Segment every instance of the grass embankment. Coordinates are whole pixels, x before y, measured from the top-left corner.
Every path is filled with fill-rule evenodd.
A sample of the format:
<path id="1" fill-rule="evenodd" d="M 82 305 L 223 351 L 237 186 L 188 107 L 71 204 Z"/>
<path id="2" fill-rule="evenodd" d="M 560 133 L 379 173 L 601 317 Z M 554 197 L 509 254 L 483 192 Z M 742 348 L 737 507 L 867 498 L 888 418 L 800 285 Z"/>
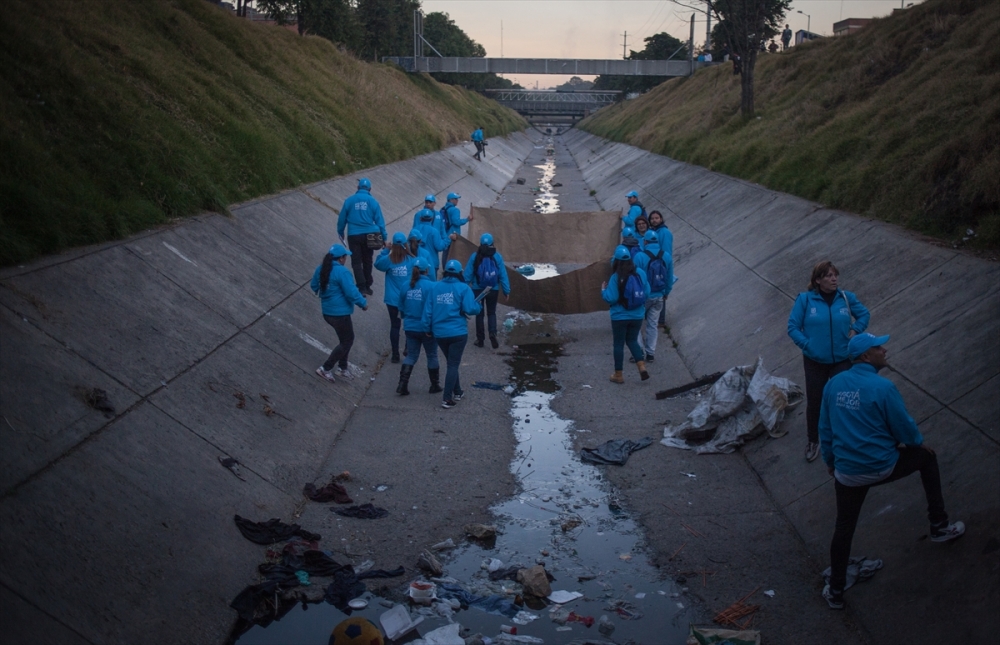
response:
<path id="1" fill-rule="evenodd" d="M 691 78 L 673 80 L 624 105 L 607 108 L 580 125 L 589 132 L 839 208 L 890 221 L 939 237 L 960 240 L 971 227 L 977 235 L 968 242 L 983 249 L 1000 247 L 1000 37 L 1000 4 L 993 0 L 929 0 L 902 13 L 873 22 L 853 35 L 819 40 L 777 55 L 762 55 L 756 69 L 757 119 L 745 120 L 739 115 L 740 87 L 728 64 L 699 71 Z"/>
<path id="2" fill-rule="evenodd" d="M 463 139 L 480 123 L 491 136 L 526 127 L 517 114 L 473 93 L 381 65 L 360 62 L 321 37 L 300 37 L 290 30 L 242 21 L 203 0 L 63 0 L 47 3 L 10 0 L 0 28 L 0 264 L 10 264 L 68 247 L 118 238 L 174 218 L 208 210 L 224 212 L 229 204 L 286 188 L 429 152 Z"/>

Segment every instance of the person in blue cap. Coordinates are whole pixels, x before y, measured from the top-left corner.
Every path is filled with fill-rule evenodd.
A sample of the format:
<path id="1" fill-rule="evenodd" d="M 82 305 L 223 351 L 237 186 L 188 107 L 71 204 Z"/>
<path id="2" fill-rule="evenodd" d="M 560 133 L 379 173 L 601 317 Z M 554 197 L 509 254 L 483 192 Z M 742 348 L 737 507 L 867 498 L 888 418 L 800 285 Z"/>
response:
<path id="1" fill-rule="evenodd" d="M 477 126 L 476 130 L 471 134 L 471 139 L 476 148 L 476 153 L 473 157 L 481 162 L 485 153 L 484 136 L 481 126 Z"/>
<path id="2" fill-rule="evenodd" d="M 445 222 L 446 232 L 451 242 L 454 241 L 461 235 L 461 227 L 474 219 L 471 213 L 467 219 L 462 217 L 457 204 L 461 197 L 459 194 L 452 192 L 447 195 L 447 204 L 440 210 Z M 447 262 L 450 249 L 445 249 L 442 255 L 442 262 Z"/>
<path id="3" fill-rule="evenodd" d="M 427 245 L 420 227 L 412 229 L 407 238 L 409 254 L 415 258 L 423 258 L 430 264 L 431 270 L 429 277 L 432 281 L 437 279 L 438 254 Z M 435 239 L 435 235 L 432 230 L 429 234 Z"/>
<path id="4" fill-rule="evenodd" d="M 397 232 L 393 234 L 391 248 L 384 248 L 374 263 L 375 268 L 386 273 L 384 289 L 384 299 L 390 318 L 391 363 L 400 363 L 399 347 L 401 320 L 399 314 L 398 305 L 400 292 L 406 289 L 409 282 L 411 268 L 415 258 L 407 252 L 407 236 L 401 232 Z"/>
<path id="5" fill-rule="evenodd" d="M 634 227 L 635 220 L 639 217 L 646 217 L 646 213 L 645 209 L 639 200 L 639 196 L 637 192 L 633 190 L 627 193 L 626 197 L 629 208 L 623 218 L 623 224 L 627 227 Z"/>
<path id="6" fill-rule="evenodd" d="M 634 229 L 630 226 L 626 226 L 622 231 L 621 245 L 627 248 L 633 260 L 642 248 Z"/>
<path id="7" fill-rule="evenodd" d="M 335 382 L 334 366 L 337 366 L 336 375 L 349 379 L 353 377 L 349 371 L 348 356 L 355 338 L 351 316 L 355 306 L 359 306 L 363 311 L 367 311 L 367 301 L 355 285 L 353 275 L 345 266 L 346 260 L 352 253 L 340 244 L 334 244 L 316 269 L 310 285 L 314 293 L 320 298 L 323 316 L 326 321 L 337 333 L 339 344 L 332 351 L 329 357 L 316 371 L 319 376 L 331 382 Z"/>
<path id="8" fill-rule="evenodd" d="M 484 317 L 488 318 L 487 326 L 492 349 L 498 349 L 496 309 L 500 292 L 504 294 L 505 300 L 509 300 L 510 288 L 509 278 L 502 255 L 495 249 L 493 236 L 489 233 L 483 233 L 480 238 L 480 247 L 469 257 L 464 272 L 464 279 L 473 291 L 474 295 L 477 299 L 487 286 L 492 290 L 482 298 L 483 310 L 475 318 L 476 338 L 474 344 L 478 347 L 483 347 L 485 339 Z"/>
<path id="9" fill-rule="evenodd" d="M 831 377 L 851 367 L 847 352 L 850 335 L 865 332 L 870 318 L 868 310 L 852 292 L 839 289 L 839 271 L 831 261 L 821 261 L 814 266 L 807 291 L 798 295 L 789 316 L 787 327 L 787 334 L 803 352 L 803 366 L 805 375 L 807 442 L 804 456 L 808 462 L 814 461 L 819 454 L 818 425 L 823 389 Z"/>
<path id="10" fill-rule="evenodd" d="M 645 274 L 650 286 L 650 295 L 645 304 L 644 328 L 642 335 L 642 345 L 647 363 L 654 362 L 658 338 L 658 319 L 672 288 L 673 276 L 673 264 L 671 256 L 661 249 L 655 232 L 647 230 L 644 237 L 644 249 L 635 256 L 634 260 L 637 270 Z"/>
<path id="11" fill-rule="evenodd" d="M 614 372 L 610 378 L 613 383 L 623 384 L 624 347 L 627 345 L 638 368 L 641 380 L 647 380 L 649 376 L 645 365 L 643 352 L 637 340 L 645 314 L 645 302 L 650 296 L 650 286 L 644 271 L 637 271 L 628 249 L 624 246 L 617 246 L 612 261 L 613 274 L 610 279 L 602 284 L 602 298 L 609 304 L 613 337 Z"/>
<path id="12" fill-rule="evenodd" d="M 919 471 L 926 497 L 931 542 L 946 542 L 962 536 L 965 531 L 965 523 L 958 521 L 949 523 L 943 500 L 938 462 L 935 451 L 924 445 L 922 436 L 905 406 L 899 391 L 891 381 L 878 375 L 878 371 L 887 366 L 887 352 L 884 347 L 891 337 L 860 333 L 849 339 L 847 353 L 853 364 L 850 370 L 834 375 L 824 389 L 819 425 L 822 458 L 834 480 L 837 509 L 835 529 L 830 548 L 831 574 L 822 594 L 832 609 L 844 609 L 843 597 L 852 541 L 862 506 L 870 488 L 897 480 Z"/>
<path id="13" fill-rule="evenodd" d="M 648 217 L 651 230 L 656 233 L 660 249 L 664 251 L 667 255 L 673 256 L 673 234 L 665 224 L 661 211 L 654 210 L 649 213 Z M 664 301 L 664 307 L 661 308 L 658 324 L 666 332 L 666 322 L 665 318 L 666 306 Z"/>
<path id="14" fill-rule="evenodd" d="M 437 342 L 428 332 L 428 328 L 423 325 L 424 304 L 429 298 L 433 288 L 434 282 L 430 275 L 432 268 L 427 260 L 421 257 L 414 260 L 408 287 L 400 292 L 398 304 L 399 310 L 402 314 L 406 343 L 406 351 L 400 373 L 399 382 L 396 392 L 400 395 L 409 395 L 408 384 L 414 366 L 419 358 L 421 347 L 426 352 L 430 386 L 428 392 L 432 394 L 442 392 L 439 380 L 439 364 Z"/>
<path id="15" fill-rule="evenodd" d="M 373 283 L 372 271 L 374 250 L 380 249 L 386 244 L 387 236 L 383 215 L 379 203 L 370 193 L 372 185 L 369 179 L 361 178 L 358 182 L 357 193 L 345 200 L 338 218 L 337 233 L 341 240 L 345 240 L 345 232 L 347 233 L 346 242 L 351 252 L 355 281 L 361 291 L 367 295 L 374 295 L 371 287 Z"/>
<path id="16" fill-rule="evenodd" d="M 444 219 L 440 211 L 435 208 L 436 198 L 433 194 L 427 194 L 424 199 L 424 208 L 416 212 L 414 215 L 412 228 L 424 227 L 429 225 L 432 226 L 442 240 L 449 242 Z"/>
<path id="17" fill-rule="evenodd" d="M 442 403 L 442 407 L 446 409 L 452 408 L 465 396 L 460 383 L 459 368 L 468 337 L 467 316 L 478 314 L 481 310 L 480 304 L 476 302 L 471 290 L 462 280 L 462 267 L 460 261 L 452 259 L 446 263 L 444 277 L 434 285 L 424 304 L 423 322 L 428 334 L 434 337 L 445 358 L 447 367 Z"/>

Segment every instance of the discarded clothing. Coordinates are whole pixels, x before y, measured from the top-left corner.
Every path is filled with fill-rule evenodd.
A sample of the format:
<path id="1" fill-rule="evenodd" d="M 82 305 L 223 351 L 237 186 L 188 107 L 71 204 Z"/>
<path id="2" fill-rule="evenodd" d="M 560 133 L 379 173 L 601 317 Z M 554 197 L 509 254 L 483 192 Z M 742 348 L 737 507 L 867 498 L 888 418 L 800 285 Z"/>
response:
<path id="1" fill-rule="evenodd" d="M 352 567 L 348 566 L 338 571 L 333 575 L 334 581 L 325 589 L 325 600 L 341 611 L 347 611 L 349 601 L 362 595 L 367 590 L 361 580 L 371 578 L 383 578 L 403 576 L 405 569 L 401 566 L 392 571 L 378 570 L 370 570 L 359 574 L 355 574 Z"/>
<path id="2" fill-rule="evenodd" d="M 711 627 L 699 627 L 690 625 L 690 635 L 686 643 L 693 645 L 709 645 L 717 643 L 721 645 L 760 645 L 761 641 L 760 632 L 756 630 L 740 630 L 722 629 Z"/>
<path id="3" fill-rule="evenodd" d="M 609 440 L 596 448 L 585 448 L 581 450 L 581 460 L 587 463 L 602 465 L 625 465 L 630 455 L 634 452 L 650 445 L 654 441 L 649 436 L 637 441 L 626 439 Z"/>
<path id="4" fill-rule="evenodd" d="M 489 579 L 492 581 L 497 581 L 505 579 L 516 580 L 517 572 L 524 567 L 518 566 L 510 566 L 510 567 L 498 569 L 489 573 Z"/>
<path id="5" fill-rule="evenodd" d="M 364 519 L 375 519 L 387 516 L 390 513 L 385 509 L 373 506 L 370 502 L 365 504 L 352 506 L 347 508 L 331 508 L 332 511 L 339 515 L 347 517 L 352 517 Z"/>
<path id="6" fill-rule="evenodd" d="M 869 559 L 864 556 L 853 556 L 850 557 L 847 569 L 846 581 L 844 589 L 848 589 L 858 582 L 864 581 L 874 576 L 877 571 L 884 567 L 882 559 Z M 825 583 L 829 584 L 831 572 L 831 567 L 827 567 L 822 574 Z"/>
<path id="7" fill-rule="evenodd" d="M 317 489 L 313 483 L 306 483 L 303 489 L 303 495 L 312 501 L 323 503 L 334 502 L 341 504 L 351 504 L 353 501 L 344 487 L 336 482 L 336 475 L 326 485 L 321 488 Z"/>
<path id="8" fill-rule="evenodd" d="M 297 536 L 307 540 L 319 541 L 322 536 L 302 529 L 298 524 L 285 524 L 274 517 L 266 522 L 254 522 L 235 514 L 234 520 L 242 535 L 247 539 L 257 544 L 266 545 L 284 541 Z"/>
<path id="9" fill-rule="evenodd" d="M 474 381 L 472 387 L 480 389 L 498 390 L 502 390 L 505 386 L 497 383 Z"/>
<path id="10" fill-rule="evenodd" d="M 447 583 L 438 583 L 437 588 L 437 597 L 444 600 L 455 598 L 464 605 L 485 611 L 485 612 L 512 618 L 521 610 L 513 601 L 505 597 L 497 595 L 485 596 L 477 596 L 455 584 Z"/>
<path id="11" fill-rule="evenodd" d="M 298 578 L 299 584 L 303 586 L 307 586 L 311 584 L 308 573 L 304 571 L 300 570 L 295 572 L 296 577 Z"/>
<path id="12" fill-rule="evenodd" d="M 288 541 L 283 547 L 280 552 L 282 554 L 287 553 L 301 557 L 308 551 L 319 551 L 319 543 L 316 541 L 304 540 L 300 538 L 296 538 Z"/>
<path id="13" fill-rule="evenodd" d="M 786 411 L 801 402 L 803 395 L 802 389 L 788 379 L 773 376 L 763 367 L 763 358 L 758 358 L 756 365 L 734 367 L 727 371 L 715 383 L 681 425 L 664 427 L 664 437 L 659 443 L 669 447 L 692 449 L 699 454 L 731 453 L 748 440 L 766 431 L 773 439 L 783 436 L 788 430 L 779 427 Z"/>

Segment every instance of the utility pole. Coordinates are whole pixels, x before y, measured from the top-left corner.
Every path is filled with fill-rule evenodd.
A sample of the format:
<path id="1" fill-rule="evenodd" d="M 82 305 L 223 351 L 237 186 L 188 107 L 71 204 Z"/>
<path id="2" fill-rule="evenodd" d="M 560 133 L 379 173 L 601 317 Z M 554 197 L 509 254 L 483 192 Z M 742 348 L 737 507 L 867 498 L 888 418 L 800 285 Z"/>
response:
<path id="1" fill-rule="evenodd" d="M 623 41 L 623 59 L 627 59 L 626 49 L 627 47 L 627 31 L 625 31 L 623 35 L 624 40 Z"/>
<path id="2" fill-rule="evenodd" d="M 711 15 L 711 3 L 707 0 L 706 1 L 706 18 L 707 16 L 706 28 L 705 51 L 707 52 L 711 51 L 712 44 L 711 41 L 711 26 L 712 22 Z"/>

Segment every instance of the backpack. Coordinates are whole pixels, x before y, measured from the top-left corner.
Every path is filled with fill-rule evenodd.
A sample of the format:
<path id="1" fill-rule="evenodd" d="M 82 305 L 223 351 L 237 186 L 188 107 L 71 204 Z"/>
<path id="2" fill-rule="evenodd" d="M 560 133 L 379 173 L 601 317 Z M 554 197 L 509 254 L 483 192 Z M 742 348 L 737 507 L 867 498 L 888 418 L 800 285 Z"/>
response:
<path id="1" fill-rule="evenodd" d="M 634 261 L 635 256 L 641 251 L 641 249 L 639 245 L 635 245 L 633 246 L 628 246 L 629 251 L 632 259 Z"/>
<path id="2" fill-rule="evenodd" d="M 649 250 L 643 252 L 651 259 L 646 270 L 652 293 L 659 293 L 665 290 L 667 286 L 667 267 L 663 257 L 663 253 L 662 249 L 655 257 Z"/>
<path id="3" fill-rule="evenodd" d="M 478 265 L 476 269 L 476 280 L 480 288 L 491 287 L 495 289 L 498 285 L 498 270 L 496 262 L 492 256 L 484 256 L 479 258 Z"/>
<path id="4" fill-rule="evenodd" d="M 619 300 L 629 310 L 644 306 L 646 301 L 646 296 L 641 279 L 634 271 L 628 276 L 622 293 Z"/>

